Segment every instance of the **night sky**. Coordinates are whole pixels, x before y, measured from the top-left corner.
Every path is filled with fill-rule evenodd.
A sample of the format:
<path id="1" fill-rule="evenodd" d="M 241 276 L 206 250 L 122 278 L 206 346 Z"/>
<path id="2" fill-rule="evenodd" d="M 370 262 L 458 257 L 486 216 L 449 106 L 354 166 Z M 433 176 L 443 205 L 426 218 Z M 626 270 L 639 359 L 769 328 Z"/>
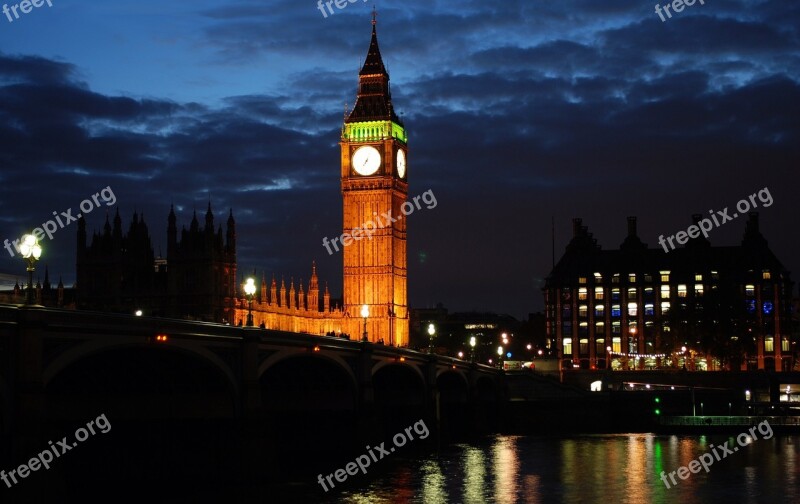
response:
<path id="1" fill-rule="evenodd" d="M 543 308 L 541 286 L 551 267 L 551 223 L 554 218 L 556 261 L 571 236 L 571 218 L 582 217 L 603 248 L 617 248 L 626 235 L 626 216 L 637 215 L 640 238 L 654 248 L 659 237 L 687 229 L 693 214 L 734 207 L 739 200 L 767 187 L 774 203 L 760 211 L 761 229 L 779 260 L 800 279 L 800 242 L 797 223 L 800 154 L 800 2 L 699 0 L 662 23 L 651 0 L 454 1 L 377 1 L 379 43 L 390 74 L 395 110 L 403 117 L 409 136 L 409 196 L 433 190 L 437 208 L 419 210 L 408 217 L 409 301 L 412 308 L 442 303 L 451 310 L 494 311 L 520 317 Z M 315 1 L 53 0 L 11 22 L 0 14 L 0 240 L 14 239 L 70 207 L 76 215 L 81 201 L 110 185 L 117 202 L 87 215 L 88 230 L 101 230 L 107 212 L 121 211 L 126 231 L 134 210 L 144 214 L 157 252 L 166 253 L 166 217 L 173 202 L 180 225 L 188 226 L 195 208 L 201 223 L 210 196 L 217 224 L 223 224 L 231 207 L 237 220 L 239 269 L 307 281 L 312 259 L 335 297 L 341 295 L 341 254 L 327 255 L 321 239 L 341 234 L 338 140 L 345 107 L 354 103 L 358 73 L 369 44 L 372 3 L 358 1 L 323 17 Z M 73 222 L 42 244 L 52 281 L 74 282 L 76 226 Z M 712 245 L 734 245 L 740 242 L 746 221 L 742 216 L 710 232 Z M 0 278 L 4 285 L 25 277 L 24 261 L 0 249 Z"/>

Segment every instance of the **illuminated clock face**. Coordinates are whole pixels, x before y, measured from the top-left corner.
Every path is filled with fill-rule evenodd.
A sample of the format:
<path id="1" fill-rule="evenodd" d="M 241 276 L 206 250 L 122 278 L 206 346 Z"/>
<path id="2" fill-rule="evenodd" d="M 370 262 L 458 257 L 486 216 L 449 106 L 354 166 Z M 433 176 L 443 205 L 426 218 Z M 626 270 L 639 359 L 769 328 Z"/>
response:
<path id="1" fill-rule="evenodd" d="M 397 162 L 396 160 L 397 168 L 397 173 L 400 178 L 404 178 L 406 173 L 406 159 L 404 151 L 401 149 L 397 151 Z"/>
<path id="2" fill-rule="evenodd" d="M 363 176 L 367 176 L 372 175 L 377 172 L 381 164 L 381 158 L 380 153 L 375 147 L 369 146 L 362 146 L 355 151 L 352 157 L 352 165 L 354 170 L 359 174 Z"/>

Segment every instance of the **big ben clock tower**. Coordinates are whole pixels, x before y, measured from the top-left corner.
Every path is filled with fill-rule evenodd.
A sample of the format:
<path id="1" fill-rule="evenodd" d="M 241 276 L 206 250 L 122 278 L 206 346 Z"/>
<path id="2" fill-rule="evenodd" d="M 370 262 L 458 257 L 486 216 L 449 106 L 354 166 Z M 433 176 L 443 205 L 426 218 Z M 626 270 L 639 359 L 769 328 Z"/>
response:
<path id="1" fill-rule="evenodd" d="M 384 66 L 378 45 L 374 15 L 371 41 L 367 57 L 359 75 L 359 85 L 356 103 L 344 122 L 341 139 L 341 186 L 343 198 L 343 232 L 356 238 L 343 249 L 344 270 L 343 290 L 345 314 L 350 318 L 350 334 L 361 339 L 363 331 L 362 305 L 368 306 L 367 329 L 368 339 L 373 342 L 382 340 L 387 344 L 407 347 L 409 330 L 407 298 L 406 222 L 400 207 L 407 199 L 407 136 L 402 122 L 393 110 L 389 85 L 389 76 Z"/>

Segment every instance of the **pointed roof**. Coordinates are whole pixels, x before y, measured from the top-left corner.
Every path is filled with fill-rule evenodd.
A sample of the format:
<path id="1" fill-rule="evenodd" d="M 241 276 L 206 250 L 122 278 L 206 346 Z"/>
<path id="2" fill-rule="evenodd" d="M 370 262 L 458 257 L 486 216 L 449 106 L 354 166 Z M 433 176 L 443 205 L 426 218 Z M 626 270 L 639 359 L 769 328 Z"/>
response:
<path id="1" fill-rule="evenodd" d="M 382 60 L 377 39 L 375 12 L 373 12 L 372 29 L 372 33 L 370 45 L 368 51 L 367 57 L 359 75 L 375 75 L 379 74 L 384 75 L 388 75 Z"/>
<path id="2" fill-rule="evenodd" d="M 390 120 L 402 125 L 401 121 L 393 110 L 389 85 L 389 76 L 383 63 L 377 40 L 375 14 L 373 14 L 372 26 L 372 34 L 367 56 L 359 75 L 359 88 L 356 102 L 349 116 L 345 121 L 346 123 L 366 121 L 383 121 Z"/>

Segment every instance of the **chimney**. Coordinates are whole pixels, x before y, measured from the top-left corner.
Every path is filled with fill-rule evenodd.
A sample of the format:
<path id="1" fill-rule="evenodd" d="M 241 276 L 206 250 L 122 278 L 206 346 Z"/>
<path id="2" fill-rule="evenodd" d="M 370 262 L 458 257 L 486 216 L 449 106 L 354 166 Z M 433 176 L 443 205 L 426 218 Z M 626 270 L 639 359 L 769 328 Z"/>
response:
<path id="1" fill-rule="evenodd" d="M 633 237 L 637 236 L 637 218 L 634 216 L 630 216 L 627 218 L 628 236 Z"/>
<path id="2" fill-rule="evenodd" d="M 750 212 L 748 215 L 749 219 L 746 225 L 746 229 L 749 228 L 750 232 L 755 233 L 759 233 L 759 216 L 758 212 Z"/>
<path id="3" fill-rule="evenodd" d="M 573 237 L 575 237 L 579 236 L 581 228 L 582 219 L 580 218 L 573 218 L 572 223 L 573 221 Z"/>

